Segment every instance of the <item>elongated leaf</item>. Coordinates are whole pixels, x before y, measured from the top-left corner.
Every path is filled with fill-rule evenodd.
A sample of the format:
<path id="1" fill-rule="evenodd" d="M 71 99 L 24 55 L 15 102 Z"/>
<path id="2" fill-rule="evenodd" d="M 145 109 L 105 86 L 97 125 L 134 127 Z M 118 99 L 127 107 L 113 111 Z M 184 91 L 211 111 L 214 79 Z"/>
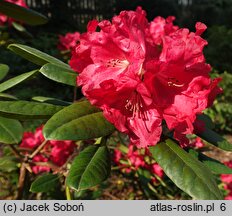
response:
<path id="1" fill-rule="evenodd" d="M 48 19 L 43 15 L 37 12 L 27 8 L 21 7 L 15 4 L 4 1 L 0 1 L 0 13 L 2 13 L 15 19 L 23 22 L 30 25 L 41 25 L 47 23 Z"/>
<path id="2" fill-rule="evenodd" d="M 4 64 L 0 64 L 0 80 L 1 80 L 6 76 L 9 71 L 9 67 L 8 66 Z"/>
<path id="3" fill-rule="evenodd" d="M 20 142 L 22 138 L 23 133 L 23 129 L 22 126 L 19 121 L 12 119 L 8 119 L 0 116 L 0 142 L 7 144 L 12 144 Z"/>
<path id="4" fill-rule="evenodd" d="M 201 115 L 197 115 L 197 119 L 203 121 L 204 122 L 206 127 L 210 129 L 213 129 L 214 128 L 214 124 L 210 117 L 208 115 L 204 114 L 199 114 Z"/>
<path id="5" fill-rule="evenodd" d="M 36 74 L 39 71 L 37 70 L 33 70 L 33 71 L 22 74 L 6 81 L 0 84 L 0 92 L 2 92 L 22 82 Z"/>
<path id="6" fill-rule="evenodd" d="M 50 63 L 46 64 L 40 69 L 40 71 L 41 73 L 48 78 L 52 80 L 57 82 L 62 83 L 73 86 L 76 86 L 76 81 L 77 73 L 76 73 L 70 69 L 68 69 L 61 67 L 58 66 Z"/>
<path id="7" fill-rule="evenodd" d="M 59 182 L 59 177 L 58 175 L 54 175 L 49 173 L 47 175 L 47 173 L 43 175 L 38 177 L 31 185 L 30 190 L 32 192 L 48 192 L 55 189 L 58 186 Z"/>
<path id="8" fill-rule="evenodd" d="M 75 140 L 90 139 L 108 135 L 114 131 L 114 127 L 104 118 L 102 113 L 97 108 L 92 106 L 86 101 L 82 101 L 84 102 L 75 103 L 65 108 L 56 114 L 50 119 L 48 121 L 44 126 L 43 133 L 46 139 L 51 140 L 55 139 L 56 140 Z"/>
<path id="9" fill-rule="evenodd" d="M 14 100 L 18 100 L 18 98 L 12 95 L 4 93 L 0 93 L 0 100 L 6 100 L 4 101 Z"/>
<path id="10" fill-rule="evenodd" d="M 209 157 L 203 154 L 192 149 L 190 149 L 189 152 L 192 156 L 199 160 L 207 166 L 213 173 L 218 174 L 232 174 L 232 169 L 225 165 L 219 161 Z"/>
<path id="11" fill-rule="evenodd" d="M 208 128 L 205 128 L 204 132 L 199 133 L 201 134 L 196 134 L 200 137 L 211 144 L 214 145 L 219 148 L 227 151 L 232 151 L 232 144 L 230 143 L 225 139 L 215 132 Z"/>
<path id="12" fill-rule="evenodd" d="M 90 146 L 88 147 L 79 154 L 74 160 L 71 166 L 71 168 L 68 176 L 66 180 L 66 184 L 70 187 L 79 191 L 80 190 L 88 189 L 89 188 L 95 186 L 103 181 L 109 176 L 111 167 L 110 156 L 109 152 L 106 146 L 94 145 L 95 146 Z"/>
<path id="13" fill-rule="evenodd" d="M 53 64 L 61 66 L 61 67 L 70 68 L 69 65 L 68 65 L 56 58 L 47 54 L 36 49 L 25 45 L 19 44 L 10 44 L 8 47 L 10 50 L 24 58 L 38 65 L 42 66 L 47 63 L 53 63 Z"/>
<path id="14" fill-rule="evenodd" d="M 60 105 L 64 106 L 71 105 L 71 102 L 69 102 L 61 100 L 54 98 L 39 96 L 35 96 L 37 97 L 33 97 L 32 100 L 40 102 L 43 102 L 56 105 Z"/>
<path id="15" fill-rule="evenodd" d="M 7 172 L 11 172 L 18 169 L 17 164 L 16 158 L 11 156 L 3 156 L 5 157 L 0 157 L 0 171 Z"/>
<path id="16" fill-rule="evenodd" d="M 18 31 L 21 32 L 22 35 L 26 37 L 33 38 L 33 35 L 27 31 L 25 27 L 22 25 L 16 22 L 12 22 L 12 26 Z"/>
<path id="17" fill-rule="evenodd" d="M 19 119 L 45 119 L 49 118 L 57 112 L 64 108 L 63 106 L 59 106 L 45 103 L 34 102 L 24 101 L 0 101 L 0 115 L 12 118 Z"/>
<path id="18" fill-rule="evenodd" d="M 181 189 L 187 193 L 191 196 L 196 199 L 207 199 L 211 200 L 218 199 L 223 199 L 223 198 L 212 174 L 208 168 L 199 161 L 186 152 L 171 140 L 167 140 L 166 143 L 160 143 L 155 146 L 150 148 L 152 154 L 155 159 L 160 165 L 169 178 Z"/>
<path id="19" fill-rule="evenodd" d="M 20 23 L 12 22 L 12 26 L 17 30 L 21 32 L 25 32 L 26 31 L 25 27 L 19 24 Z"/>

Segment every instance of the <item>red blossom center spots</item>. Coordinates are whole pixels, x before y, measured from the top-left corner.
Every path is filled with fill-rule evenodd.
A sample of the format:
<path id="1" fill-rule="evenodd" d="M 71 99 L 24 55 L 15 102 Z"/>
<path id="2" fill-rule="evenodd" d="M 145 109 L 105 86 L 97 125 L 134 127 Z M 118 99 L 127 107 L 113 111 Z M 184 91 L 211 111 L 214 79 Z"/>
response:
<path id="1" fill-rule="evenodd" d="M 126 104 L 125 106 L 126 110 L 130 111 L 132 114 L 133 118 L 136 117 L 140 118 L 145 121 L 149 120 L 148 118 L 147 111 L 145 109 L 144 103 L 142 98 L 140 94 L 135 90 L 131 95 L 131 97 L 130 98 L 126 100 Z"/>
<path id="2" fill-rule="evenodd" d="M 167 86 L 172 87 L 176 87 L 180 88 L 184 86 L 185 84 L 180 82 L 177 78 L 171 77 L 169 77 L 163 74 L 163 75 L 160 76 L 159 74 L 159 79 L 161 82 L 162 83 Z"/>
<path id="3" fill-rule="evenodd" d="M 106 63 L 106 67 L 118 67 L 122 68 L 125 67 L 126 68 L 129 64 L 130 63 L 126 60 L 112 59 L 108 60 Z"/>
<path id="4" fill-rule="evenodd" d="M 183 87 L 184 85 L 185 84 L 181 84 L 180 81 L 175 78 L 170 78 L 172 77 L 168 78 L 167 85 L 168 83 L 168 86 L 174 87 L 172 86 L 177 87 Z"/>

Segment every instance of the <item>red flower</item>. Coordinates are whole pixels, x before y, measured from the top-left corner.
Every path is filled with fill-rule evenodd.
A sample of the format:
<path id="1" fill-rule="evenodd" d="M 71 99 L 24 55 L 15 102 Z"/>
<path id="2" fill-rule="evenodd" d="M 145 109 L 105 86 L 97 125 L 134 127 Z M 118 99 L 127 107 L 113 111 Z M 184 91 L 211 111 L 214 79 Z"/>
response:
<path id="1" fill-rule="evenodd" d="M 50 155 L 50 160 L 55 164 L 59 166 L 62 166 L 67 160 L 72 153 L 73 153 L 76 146 L 74 142 L 70 141 L 50 141 L 50 143 L 52 147 Z"/>
<path id="2" fill-rule="evenodd" d="M 162 44 L 162 40 L 163 36 L 168 35 L 173 32 L 177 30 L 180 27 L 173 25 L 173 20 L 174 22 L 175 18 L 176 17 L 170 16 L 166 19 L 165 19 L 162 17 L 159 16 L 155 18 L 154 19 L 150 24 L 150 26 L 149 31 L 153 40 L 155 44 L 159 45 Z"/>
<path id="3" fill-rule="evenodd" d="M 43 172 L 49 172 L 50 170 L 51 169 L 47 166 L 35 165 L 33 166 L 32 167 L 32 171 L 36 174 Z M 34 162 L 47 162 L 48 160 L 47 158 L 40 154 L 36 155 L 32 160 Z"/>
<path id="4" fill-rule="evenodd" d="M 36 147 L 41 143 L 39 142 L 34 138 L 34 134 L 31 132 L 25 132 L 23 135 L 22 141 L 20 145 L 20 147 L 25 148 L 32 149 Z"/>
<path id="5" fill-rule="evenodd" d="M 161 179 L 164 175 L 164 174 L 163 170 L 160 166 L 159 164 L 155 163 L 153 165 L 152 163 L 151 169 L 152 173 L 153 173 L 160 177 Z"/>
<path id="6" fill-rule="evenodd" d="M 232 174 L 221 174 L 220 179 L 221 177 L 221 180 L 224 184 L 224 189 L 228 191 L 228 193 L 226 197 L 225 196 L 225 200 L 232 200 Z M 224 163 L 224 164 L 230 168 L 232 168 L 232 160 L 230 161 L 228 161 Z"/>
<path id="7" fill-rule="evenodd" d="M 205 146 L 205 145 L 201 138 L 197 137 L 198 138 L 194 139 L 192 143 L 190 143 L 190 146 L 196 148 L 201 148 Z"/>
<path id="8" fill-rule="evenodd" d="M 1 26 L 8 22 L 10 24 L 11 26 L 11 24 L 14 20 L 15 19 L 5 16 L 7 15 L 1 14 L 0 15 L 0 26 Z M 25 2 L 24 0 L 6 0 L 4 1 L 9 2 L 23 7 L 28 8 L 28 7 Z"/>
<path id="9" fill-rule="evenodd" d="M 59 35 L 59 40 L 58 49 L 62 51 L 71 50 L 77 45 L 77 43 L 80 39 L 80 34 L 79 32 L 75 32 L 73 33 L 68 33 L 65 35 L 63 35 L 65 36 Z"/>
<path id="10" fill-rule="evenodd" d="M 225 200 L 232 200 L 232 192 L 228 194 L 225 198 Z"/>
<path id="11" fill-rule="evenodd" d="M 196 23 L 196 33 L 191 32 L 187 29 L 178 29 L 178 27 L 173 25 L 174 16 L 166 19 L 159 17 L 155 18 L 151 23 L 148 23 L 145 12 L 140 7 L 135 11 L 123 11 L 112 19 L 112 22 L 105 20 L 97 24 L 101 31 L 95 32 L 97 25 L 96 21 L 90 23 L 88 27 L 88 31 L 80 36 L 80 44 L 74 49 L 70 63 L 71 67 L 75 70 L 80 73 L 77 79 L 77 84 L 81 86 L 83 94 L 89 99 L 91 103 L 101 108 L 105 117 L 120 131 L 127 133 L 130 137 L 131 142 L 139 147 L 145 147 L 154 145 L 159 141 L 161 133 L 161 121 L 165 120 L 167 125 L 170 130 L 174 130 L 174 137 L 184 145 L 188 143 L 187 134 L 191 134 L 194 128 L 192 123 L 196 120 L 196 115 L 200 113 L 211 104 L 214 98 L 222 90 L 216 86 L 220 79 L 211 80 L 208 73 L 212 69 L 205 61 L 204 56 L 202 51 L 207 42 L 199 36 L 207 27 L 201 23 Z"/>
<path id="12" fill-rule="evenodd" d="M 32 161 L 35 162 L 46 162 L 50 161 L 54 163 L 54 164 L 58 166 L 62 166 L 66 162 L 69 157 L 74 151 L 76 146 L 74 142 L 72 141 L 56 141 L 50 140 L 52 141 L 47 141 L 47 143 L 40 153 L 33 157 Z M 21 148 L 26 148 L 34 150 L 45 141 L 44 137 L 42 133 L 43 126 L 41 126 L 36 129 L 35 133 L 30 132 L 26 132 L 24 133 L 22 141 L 20 145 Z M 36 174 L 42 172 L 49 172 L 50 168 L 47 166 L 33 165 L 32 167 L 32 171 Z M 26 151 L 25 154 L 29 154 Z"/>

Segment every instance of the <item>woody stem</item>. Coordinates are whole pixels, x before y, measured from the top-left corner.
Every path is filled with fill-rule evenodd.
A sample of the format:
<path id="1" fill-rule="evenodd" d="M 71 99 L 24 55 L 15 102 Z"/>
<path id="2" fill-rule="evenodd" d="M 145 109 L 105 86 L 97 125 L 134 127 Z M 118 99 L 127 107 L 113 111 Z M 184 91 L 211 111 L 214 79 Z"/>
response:
<path id="1" fill-rule="evenodd" d="M 28 157 L 31 159 L 41 151 L 47 143 L 49 141 L 45 140 L 37 149 L 36 148 L 34 152 L 32 152 L 32 154 Z"/>

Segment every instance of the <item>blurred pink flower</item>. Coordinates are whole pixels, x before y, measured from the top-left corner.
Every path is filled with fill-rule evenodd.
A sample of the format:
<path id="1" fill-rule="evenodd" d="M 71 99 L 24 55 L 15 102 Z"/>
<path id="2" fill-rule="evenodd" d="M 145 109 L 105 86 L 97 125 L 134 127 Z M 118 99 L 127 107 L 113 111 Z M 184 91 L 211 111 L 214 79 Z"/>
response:
<path id="1" fill-rule="evenodd" d="M 32 161 L 35 162 L 51 162 L 58 166 L 62 166 L 67 160 L 72 153 L 74 152 L 76 146 L 74 141 L 56 141 L 50 140 L 52 141 L 47 141 L 47 143 L 40 153 L 33 157 Z M 37 127 L 35 133 L 30 132 L 26 132 L 24 133 L 22 141 L 19 146 L 22 148 L 27 148 L 33 150 L 34 150 L 45 141 L 44 137 L 42 132 L 43 126 Z M 49 172 L 50 170 L 49 166 L 45 166 L 35 165 L 36 166 L 32 166 L 32 170 L 36 175 L 40 172 Z M 25 154 L 29 154 L 26 151 Z"/>
<path id="2" fill-rule="evenodd" d="M 58 46 L 57 46 L 60 51 L 72 50 L 77 44 L 79 42 L 80 38 L 80 34 L 79 32 L 75 32 L 73 33 L 68 33 L 63 36 L 64 35 L 59 35 L 59 41 Z"/>

